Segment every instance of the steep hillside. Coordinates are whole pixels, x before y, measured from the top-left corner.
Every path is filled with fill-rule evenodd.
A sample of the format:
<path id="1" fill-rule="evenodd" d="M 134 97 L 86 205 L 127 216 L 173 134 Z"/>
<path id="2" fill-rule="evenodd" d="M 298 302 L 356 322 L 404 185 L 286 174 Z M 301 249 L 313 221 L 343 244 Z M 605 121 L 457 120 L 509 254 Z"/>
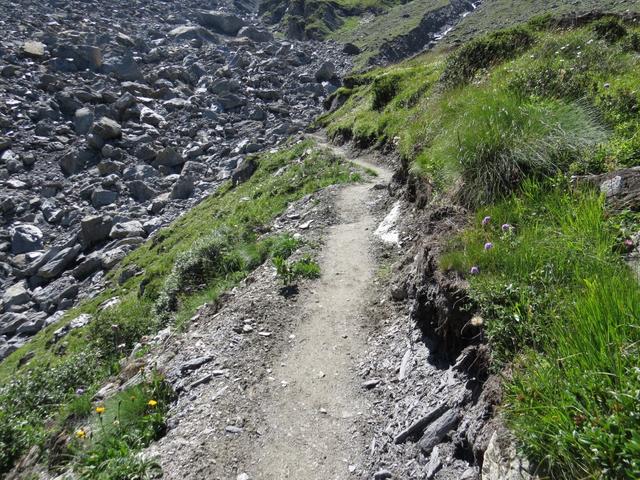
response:
<path id="1" fill-rule="evenodd" d="M 426 251 L 433 263 L 424 274 L 436 279 L 413 301 L 414 320 L 454 349 L 485 341 L 491 346 L 491 371 L 502 372 L 505 397 L 500 409 L 540 476 L 559 479 L 592 478 L 630 479 L 640 476 L 637 423 L 639 378 L 637 370 L 640 287 L 624 261 L 637 257 L 638 204 L 626 168 L 640 166 L 640 32 L 635 21 L 606 16 L 575 29 L 548 17 L 470 41 L 450 55 L 431 53 L 394 66 L 351 77 L 334 96 L 333 106 L 342 105 L 320 121 L 336 140 L 397 150 L 404 162 L 404 177 L 409 182 L 408 198 L 431 209 L 453 202 L 468 208 L 467 226 L 456 235 L 440 239 Z M 440 277 L 464 282 L 466 297 L 447 309 L 435 302 L 429 289 L 445 288 L 437 282 Z M 605 195 L 591 189 L 584 184 L 596 184 Z M 589 176 L 613 171 L 611 175 Z"/>
<path id="2" fill-rule="evenodd" d="M 443 42 L 438 45 L 446 48 L 464 43 L 476 37 L 499 29 L 513 26 L 527 21 L 537 16 L 546 15 L 553 16 L 572 15 L 579 16 L 591 12 L 604 11 L 617 14 L 623 14 L 627 12 L 638 12 L 637 2 L 630 0 L 599 1 L 592 0 L 556 1 L 551 2 L 543 0 L 532 0 L 524 2 L 516 2 L 508 0 L 485 0 L 479 4 L 474 14 L 463 18 L 447 35 Z"/>
<path id="3" fill-rule="evenodd" d="M 229 183 L 127 257 L 117 269 L 110 273 L 103 293 L 71 310 L 58 322 L 41 331 L 32 341 L 9 356 L 0 366 L 0 446 L 0 472 L 6 473 L 27 449 L 56 440 L 56 436 L 68 440 L 78 426 L 91 417 L 91 399 L 104 399 L 105 393 L 96 394 L 110 376 L 120 373 L 123 366 L 119 361 L 140 348 L 139 342 L 169 325 L 179 328 L 205 303 L 214 301 L 268 258 L 287 258 L 300 242 L 290 235 L 269 235 L 269 225 L 290 203 L 331 184 L 355 181 L 360 177 L 326 151 L 315 150 L 312 142 L 306 141 L 258 159 L 258 170 L 249 181 L 235 188 Z M 94 462 L 110 461 L 103 473 L 117 479 L 117 469 L 141 467 L 134 454 L 161 432 L 162 419 L 151 417 L 153 429 L 143 425 L 127 439 L 108 438 L 119 453 L 111 456 L 96 443 L 92 452 L 75 451 L 72 443 L 59 452 L 46 447 L 44 453 L 54 463 L 78 462 L 78 470 L 95 468 Z M 121 397 L 141 395 L 136 389 L 150 389 L 144 396 L 159 402 L 157 412 L 167 407 L 168 398 L 158 398 L 156 376 L 151 376 L 149 387 L 132 387 L 134 391 L 125 390 Z M 303 275 L 309 270 L 305 260 L 298 267 Z M 110 406 L 118 406 L 117 399 L 107 401 Z"/>

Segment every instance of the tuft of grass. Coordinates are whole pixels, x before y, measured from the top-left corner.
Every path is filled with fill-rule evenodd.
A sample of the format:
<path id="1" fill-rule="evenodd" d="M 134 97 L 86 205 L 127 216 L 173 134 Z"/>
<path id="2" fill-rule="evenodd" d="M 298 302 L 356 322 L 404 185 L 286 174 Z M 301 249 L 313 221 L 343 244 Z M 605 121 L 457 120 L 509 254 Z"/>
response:
<path id="1" fill-rule="evenodd" d="M 605 17 L 605 18 L 595 21 L 592 26 L 593 30 L 598 37 L 612 43 L 619 41 L 627 35 L 627 30 L 619 19 L 615 17 Z"/>
<path id="2" fill-rule="evenodd" d="M 386 75 L 375 78 L 372 87 L 373 100 L 372 105 L 373 110 L 381 111 L 397 94 L 399 90 L 399 77 L 396 75 Z"/>
<path id="3" fill-rule="evenodd" d="M 309 255 L 305 255 L 299 260 L 293 262 L 289 262 L 284 258 L 280 256 L 276 256 L 272 257 L 272 262 L 276 269 L 276 274 L 282 281 L 285 286 L 291 286 L 299 278 L 306 278 L 311 279 L 320 277 L 321 271 L 319 266 Z"/>
<path id="4" fill-rule="evenodd" d="M 75 439 L 70 448 L 75 458 L 74 470 L 83 478 L 95 478 L 115 480 L 128 480 L 132 478 L 150 478 L 159 472 L 159 467 L 155 462 L 139 458 L 138 453 L 149 444 L 163 435 L 166 428 L 164 419 L 172 396 L 170 388 L 158 374 L 151 374 L 146 381 L 122 391 L 96 407 L 92 415 L 76 423 L 74 434 Z"/>
<path id="5" fill-rule="evenodd" d="M 581 154 L 588 148 L 592 148 L 606 140 L 606 132 L 592 112 L 579 104 L 562 102 L 558 100 L 527 99 L 504 92 L 470 88 L 461 93 L 455 93 L 446 98 L 441 115 L 432 121 L 434 130 L 438 130 L 429 147 L 417 159 L 416 168 L 428 174 L 441 188 L 450 188 L 458 183 L 456 195 L 463 204 L 475 206 L 498 199 L 511 192 L 527 177 L 541 178 L 554 176 L 558 172 L 567 171 L 570 165 L 581 158 Z"/>
<path id="6" fill-rule="evenodd" d="M 517 56 L 527 50 L 534 43 L 534 36 L 529 29 L 521 26 L 495 32 L 471 41 L 466 44 L 449 57 L 441 78 L 441 82 L 451 88 L 461 85 L 471 80 L 478 71 L 492 67 Z"/>
<path id="7" fill-rule="evenodd" d="M 640 400 L 635 393 L 640 389 L 637 361 L 640 342 L 640 287 L 619 256 L 619 235 L 605 211 L 603 199 L 593 191 L 573 192 L 562 179 L 554 185 L 526 182 L 521 193 L 477 212 L 474 224 L 451 244 L 441 260 L 441 268 L 457 270 L 469 279 L 471 300 L 481 315 L 497 367 L 509 362 L 513 363 L 513 379 L 506 384 L 507 397 L 505 407 L 508 419 L 526 454 L 537 464 L 541 472 L 554 479 L 597 478 L 625 479 L 638 477 L 640 470 L 637 422 Z M 468 275 L 472 266 L 479 269 L 479 275 Z M 494 247 L 486 250 L 487 242 Z"/>

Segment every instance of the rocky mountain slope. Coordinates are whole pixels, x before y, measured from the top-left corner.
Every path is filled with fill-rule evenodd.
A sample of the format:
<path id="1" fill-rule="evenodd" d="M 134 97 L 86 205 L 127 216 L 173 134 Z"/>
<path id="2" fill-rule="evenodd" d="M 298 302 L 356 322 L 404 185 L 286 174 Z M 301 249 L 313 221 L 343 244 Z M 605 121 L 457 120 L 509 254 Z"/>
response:
<path id="1" fill-rule="evenodd" d="M 3 313 L 0 319 L 0 359 L 7 355 L 44 326 L 54 323 L 79 298 L 87 298 L 99 291 L 103 275 L 148 236 L 193 205 L 230 177 L 250 174 L 243 162 L 248 155 L 268 149 L 302 129 L 321 111 L 321 100 L 339 85 L 338 77 L 350 64 L 337 46 L 276 40 L 260 23 L 250 9 L 229 4 L 230 13 L 204 10 L 201 2 L 131 3 L 68 2 L 51 4 L 3 2 L 0 85 L 1 159 L 1 280 Z"/>

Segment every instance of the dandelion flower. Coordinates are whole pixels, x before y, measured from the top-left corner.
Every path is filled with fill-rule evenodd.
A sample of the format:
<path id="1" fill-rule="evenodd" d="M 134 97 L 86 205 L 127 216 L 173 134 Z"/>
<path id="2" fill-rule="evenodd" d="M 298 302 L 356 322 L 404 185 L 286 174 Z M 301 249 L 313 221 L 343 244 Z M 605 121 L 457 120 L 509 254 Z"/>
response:
<path id="1" fill-rule="evenodd" d="M 478 267 L 476 266 L 472 266 L 470 270 L 470 274 L 473 275 L 478 275 L 480 272 Z"/>
<path id="2" fill-rule="evenodd" d="M 86 432 L 82 429 L 80 429 L 76 431 L 75 436 L 80 439 L 82 439 L 86 438 Z"/>
<path id="3" fill-rule="evenodd" d="M 489 224 L 491 220 L 491 217 L 489 216 L 485 216 L 481 222 L 483 226 L 485 226 Z"/>
<path id="4" fill-rule="evenodd" d="M 103 406 L 99 406 L 95 408 L 96 413 L 97 413 L 101 415 L 102 414 L 106 411 L 106 408 Z"/>
<path id="5" fill-rule="evenodd" d="M 487 242 L 486 244 L 485 242 L 484 249 L 487 251 L 492 249 L 493 248 L 493 244 L 491 242 Z"/>
<path id="6" fill-rule="evenodd" d="M 152 399 L 148 401 L 148 406 L 152 407 L 152 408 L 156 406 L 157 406 L 157 401 Z"/>

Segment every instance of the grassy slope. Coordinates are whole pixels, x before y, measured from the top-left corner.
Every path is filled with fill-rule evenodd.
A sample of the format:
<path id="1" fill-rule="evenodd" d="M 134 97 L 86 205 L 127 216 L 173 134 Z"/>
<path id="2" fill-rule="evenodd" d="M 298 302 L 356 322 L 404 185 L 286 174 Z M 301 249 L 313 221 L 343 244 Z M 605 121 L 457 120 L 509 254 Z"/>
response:
<path id="1" fill-rule="evenodd" d="M 557 1 L 539 0 L 516 1 L 510 0 L 484 0 L 480 7 L 473 14 L 466 17 L 450 32 L 442 43 L 445 48 L 468 41 L 479 36 L 499 29 L 513 26 L 525 22 L 534 17 L 547 14 L 556 15 L 575 13 L 584 13 L 592 11 L 607 11 L 613 13 L 623 13 L 629 10 L 638 12 L 638 6 L 636 0 L 608 0 L 604 1 L 592 0 Z"/>
<path id="2" fill-rule="evenodd" d="M 365 67 L 369 59 L 377 54 L 382 44 L 404 34 L 418 26 L 423 17 L 429 12 L 448 4 L 448 0 L 415 0 L 400 4 L 392 7 L 380 14 L 375 16 L 348 17 L 346 22 L 340 29 L 330 34 L 328 38 L 345 43 L 350 42 L 358 46 L 362 52 L 357 58 L 355 68 Z"/>
<path id="3" fill-rule="evenodd" d="M 0 364 L 0 473 L 7 470 L 25 448 L 33 444 L 40 444 L 56 430 L 67 431 L 68 406 L 77 403 L 76 388 L 83 388 L 89 399 L 108 376 L 120 370 L 119 362 L 144 335 L 152 334 L 170 322 L 183 322 L 190 318 L 197 306 L 216 299 L 220 292 L 234 284 L 270 255 L 285 256 L 292 240 L 287 238 L 262 236 L 272 219 L 283 211 L 289 203 L 328 185 L 356 180 L 358 176 L 329 153 L 315 150 L 312 142 L 304 141 L 280 152 L 262 156 L 258 170 L 250 180 L 235 188 L 226 185 L 129 255 L 109 277 L 111 287 L 95 299 L 83 303 L 68 313 L 60 322 L 43 330 L 31 341 Z M 74 330 L 58 342 L 53 342 L 53 332 L 82 313 L 93 315 L 93 321 L 86 327 Z M 120 285 L 115 281 L 123 270 L 131 268 L 141 272 Z M 120 304 L 101 310 L 98 306 L 116 296 Z"/>
<path id="4" fill-rule="evenodd" d="M 571 191 L 567 184 L 568 172 L 598 172 L 640 163 L 640 29 L 630 26 L 621 32 L 616 23 L 601 22 L 571 31 L 546 30 L 538 21 L 535 26 L 500 33 L 474 41 L 453 54 L 431 53 L 401 64 L 354 77 L 337 95 L 347 99 L 343 107 L 320 120 L 332 135 L 352 139 L 362 145 L 393 144 L 414 172 L 435 185 L 437 194 L 452 196 L 477 210 L 474 223 L 452 243 L 440 266 L 469 277 L 471 297 L 493 349 L 495 366 L 513 365 L 513 377 L 506 382 L 505 412 L 524 449 L 544 474 L 557 479 L 596 478 L 627 479 L 640 477 L 640 440 L 636 421 L 640 418 L 640 379 L 637 368 L 640 340 L 640 289 L 619 255 L 623 238 L 618 225 L 626 222 L 631 232 L 640 229 L 637 215 L 610 216 L 596 193 Z M 479 268 L 479 275 L 469 275 L 471 267 Z M 480 221 L 487 216 L 492 217 L 486 227 Z"/>

